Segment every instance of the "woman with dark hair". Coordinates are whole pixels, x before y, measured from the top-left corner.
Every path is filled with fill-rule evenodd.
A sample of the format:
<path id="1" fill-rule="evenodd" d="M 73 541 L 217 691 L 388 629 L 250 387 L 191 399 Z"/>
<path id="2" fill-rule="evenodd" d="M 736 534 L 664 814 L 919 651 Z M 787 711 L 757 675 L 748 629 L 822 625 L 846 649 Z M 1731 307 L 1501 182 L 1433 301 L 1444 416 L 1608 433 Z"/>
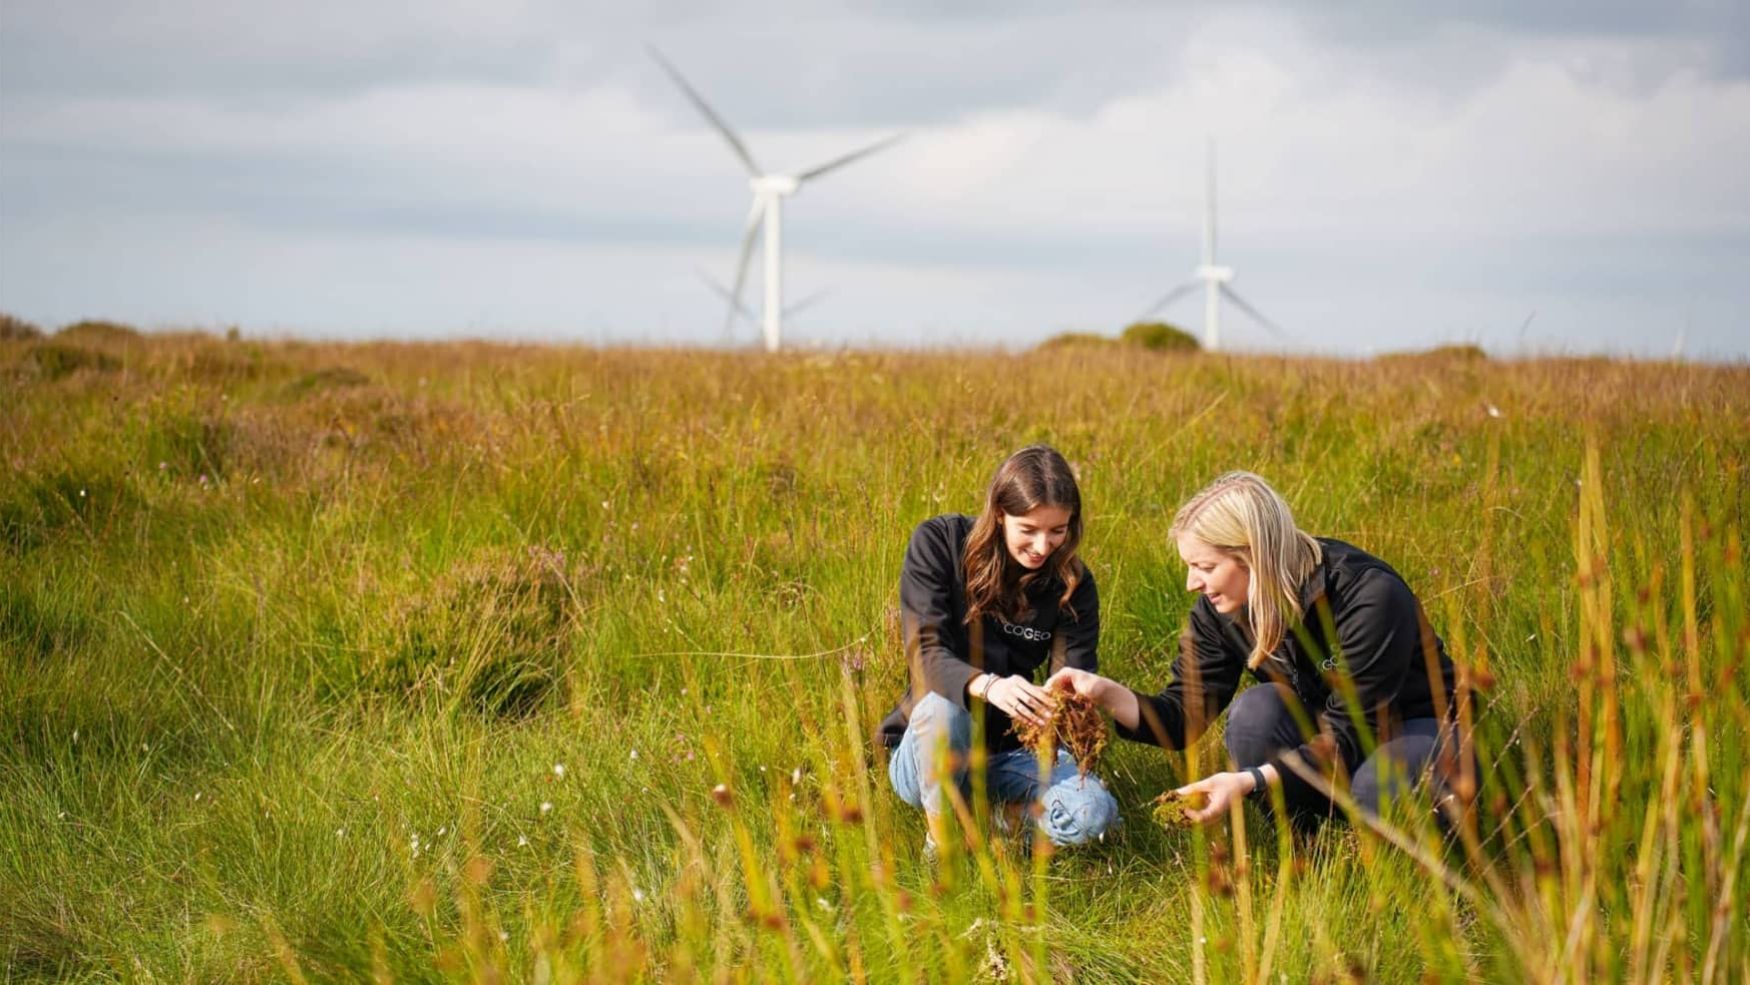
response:
<path id="1" fill-rule="evenodd" d="M 1016 452 L 996 470 L 979 517 L 949 514 L 923 521 L 912 534 L 900 577 L 900 602 L 912 687 L 880 727 L 880 739 L 891 751 L 888 776 L 904 801 L 925 811 L 931 831 L 925 849 L 932 852 L 946 805 L 937 763 L 945 748 L 957 789 L 967 795 L 973 715 L 982 715 L 987 791 L 993 805 L 1040 806 L 1035 815 L 1040 829 L 1056 845 L 1077 845 L 1100 836 L 1117 818 L 1116 802 L 1096 776 L 1081 777 L 1070 755 L 1062 751 L 1042 783 L 1038 761 L 1015 735 L 1015 720 L 1042 723 L 1052 699 L 1037 681 L 1063 666 L 1094 672 L 1099 628 L 1098 599 L 1093 578 L 1077 556 L 1082 530 L 1080 493 L 1073 472 L 1059 452 L 1038 444 Z"/>
<path id="2" fill-rule="evenodd" d="M 1454 668 L 1416 596 L 1387 563 L 1343 541 L 1313 537 L 1297 527 L 1285 501 L 1262 478 L 1244 471 L 1222 475 L 1182 507 L 1169 531 L 1188 570 L 1186 588 L 1198 594 L 1168 685 L 1156 695 L 1141 694 L 1095 673 L 1073 667 L 1059 672 L 1047 685 L 1088 695 L 1114 718 L 1120 736 L 1177 750 L 1193 740 L 1225 710 L 1228 716 L 1224 739 L 1235 769 L 1210 775 L 1177 791 L 1208 795 L 1208 805 L 1191 816 L 1205 822 L 1225 815 L 1231 802 L 1247 796 L 1269 805 L 1269 787 L 1280 786 L 1291 821 L 1306 827 L 1332 815 L 1335 803 L 1308 781 L 1302 769 L 1334 781 L 1339 773 L 1350 778 L 1349 792 L 1361 810 L 1375 814 L 1386 800 L 1428 777 L 1434 800 L 1443 800 L 1458 786 L 1461 756 L 1454 716 Z M 1258 683 L 1239 691 L 1247 671 Z"/>

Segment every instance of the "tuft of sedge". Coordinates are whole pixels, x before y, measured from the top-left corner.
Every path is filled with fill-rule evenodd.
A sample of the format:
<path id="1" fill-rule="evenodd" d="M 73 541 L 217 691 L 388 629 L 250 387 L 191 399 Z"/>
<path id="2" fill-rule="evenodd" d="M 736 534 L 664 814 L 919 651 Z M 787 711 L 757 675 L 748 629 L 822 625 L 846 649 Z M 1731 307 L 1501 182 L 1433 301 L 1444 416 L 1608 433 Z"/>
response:
<path id="1" fill-rule="evenodd" d="M 423 878 L 409 889 L 408 899 L 409 905 L 417 915 L 428 918 L 432 915 L 437 897 L 437 890 L 433 881 L 429 878 Z"/>
<path id="2" fill-rule="evenodd" d="M 1483 693 L 1491 692 L 1495 687 L 1496 679 L 1486 665 L 1476 664 L 1464 669 L 1464 679 L 1466 686 L 1475 691 Z"/>
<path id="3" fill-rule="evenodd" d="M 1208 869 L 1205 879 L 1205 886 L 1211 894 L 1220 897 L 1227 897 L 1233 894 L 1233 885 L 1225 870 L 1217 865 Z"/>

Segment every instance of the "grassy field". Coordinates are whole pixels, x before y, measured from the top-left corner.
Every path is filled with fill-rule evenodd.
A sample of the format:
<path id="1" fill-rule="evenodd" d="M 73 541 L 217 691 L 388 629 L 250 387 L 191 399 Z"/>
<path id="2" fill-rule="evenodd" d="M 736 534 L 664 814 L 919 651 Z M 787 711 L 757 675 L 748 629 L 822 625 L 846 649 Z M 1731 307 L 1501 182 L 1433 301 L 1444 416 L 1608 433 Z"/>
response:
<path id="1" fill-rule="evenodd" d="M 83 980 L 880 981 L 1750 981 L 1747 532 L 1750 369 L 1587 360 L 1493 361 L 1456 354 L 1350 362 L 1068 350 L 1030 354 L 738 354 L 445 345 L 307 345 L 132 334 L 98 327 L 0 343 L 0 966 L 6 977 Z M 1161 831 L 1147 817 L 1155 793 L 1222 765 L 1217 737 L 1180 756 L 1120 743 L 1103 765 L 1126 820 L 1102 845 L 1057 854 L 978 836 L 934 870 L 921 862 L 922 819 L 894 799 L 867 735 L 905 684 L 895 608 L 898 565 L 910 528 L 930 514 L 976 510 L 990 470 L 1011 449 L 1043 439 L 1079 467 L 1088 514 L 1086 557 L 1103 593 L 1102 669 L 1124 682 L 1158 688 L 1191 600 L 1165 529 L 1179 501 L 1222 470 L 1249 467 L 1276 483 L 1309 530 L 1350 540 L 1391 561 L 1418 592 L 1461 666 L 1486 774 L 1469 820 L 1451 839 L 1411 812 L 1295 843 L 1251 809 L 1210 831 Z"/>

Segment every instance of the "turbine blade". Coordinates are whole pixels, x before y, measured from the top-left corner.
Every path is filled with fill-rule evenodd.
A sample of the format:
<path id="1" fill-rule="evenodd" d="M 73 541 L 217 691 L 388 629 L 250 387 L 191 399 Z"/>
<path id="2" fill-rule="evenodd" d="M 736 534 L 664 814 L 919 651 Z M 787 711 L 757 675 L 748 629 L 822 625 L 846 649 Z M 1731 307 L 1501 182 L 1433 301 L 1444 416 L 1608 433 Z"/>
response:
<path id="1" fill-rule="evenodd" d="M 752 311 L 738 301 L 727 286 L 722 284 L 701 268 L 696 268 L 695 271 L 700 280 L 714 293 L 733 306 L 739 315 L 745 320 L 751 320 L 754 316 Z"/>
<path id="2" fill-rule="evenodd" d="M 1260 313 L 1257 309 L 1245 301 L 1234 291 L 1225 284 L 1219 286 L 1220 293 L 1278 338 L 1287 340 L 1288 336 L 1280 327 Z"/>
<path id="3" fill-rule="evenodd" d="M 1177 299 L 1193 291 L 1202 287 L 1203 281 L 1194 279 L 1174 288 L 1137 316 L 1136 321 L 1144 321 Z"/>
<path id="4" fill-rule="evenodd" d="M 764 216 L 766 202 L 764 195 L 756 195 L 749 213 L 745 230 L 736 264 L 734 281 L 730 296 L 730 307 L 726 316 L 725 325 L 726 334 L 732 330 L 735 317 L 738 309 L 745 310 L 740 298 L 746 279 L 747 270 L 755 240 Z"/>
<path id="5" fill-rule="evenodd" d="M 804 182 L 821 177 L 825 174 L 880 151 L 903 139 L 907 135 L 903 132 L 892 135 L 865 147 L 831 160 L 802 172 L 796 176 L 798 182 Z"/>
<path id="6" fill-rule="evenodd" d="M 728 125 L 706 102 L 697 90 L 692 87 L 672 64 L 653 46 L 647 46 L 649 52 L 692 103 L 724 138 L 744 165 L 751 177 L 759 177 L 761 173 L 746 147 L 739 137 Z"/>
<path id="7" fill-rule="evenodd" d="M 783 310 L 785 319 L 814 305 L 832 293 L 832 288 L 827 288 L 812 293 L 790 305 L 786 306 Z"/>
<path id="8" fill-rule="evenodd" d="M 1526 317 L 1523 321 L 1519 329 L 1519 339 L 1523 341 L 1526 331 L 1539 312 L 1534 308 Z"/>

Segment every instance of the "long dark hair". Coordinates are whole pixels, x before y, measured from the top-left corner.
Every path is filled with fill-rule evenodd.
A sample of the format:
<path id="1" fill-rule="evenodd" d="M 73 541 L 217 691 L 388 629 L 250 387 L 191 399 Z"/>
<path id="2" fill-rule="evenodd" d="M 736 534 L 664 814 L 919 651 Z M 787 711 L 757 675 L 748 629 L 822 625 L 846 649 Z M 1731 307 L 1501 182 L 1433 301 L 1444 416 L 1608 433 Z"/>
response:
<path id="1" fill-rule="evenodd" d="M 966 623 L 973 626 L 983 614 L 992 613 L 1020 622 L 1032 614 L 1026 591 L 1041 578 L 1052 578 L 1064 585 L 1059 604 L 1074 618 L 1079 618 L 1068 601 L 1085 573 L 1077 554 L 1083 530 L 1079 487 L 1071 466 L 1058 451 L 1042 443 L 1021 449 L 1005 460 L 992 477 L 983 510 L 969 534 L 963 555 L 967 603 Z M 1012 559 L 1004 543 L 1001 522 L 1003 515 L 1020 516 L 1046 506 L 1063 508 L 1070 512 L 1067 536 L 1040 570 L 1029 570 Z"/>

